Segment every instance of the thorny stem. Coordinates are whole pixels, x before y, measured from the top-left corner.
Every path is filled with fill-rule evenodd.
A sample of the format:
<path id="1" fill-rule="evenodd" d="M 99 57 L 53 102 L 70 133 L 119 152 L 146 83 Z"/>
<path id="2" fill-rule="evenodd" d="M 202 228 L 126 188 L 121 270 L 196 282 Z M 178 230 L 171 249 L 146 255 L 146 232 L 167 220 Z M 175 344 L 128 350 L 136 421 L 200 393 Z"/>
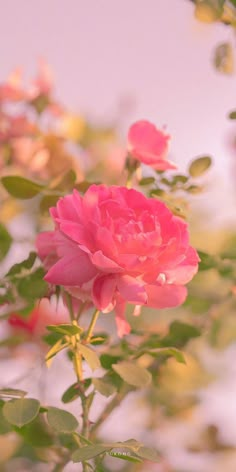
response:
<path id="1" fill-rule="evenodd" d="M 80 386 L 83 381 L 82 361 L 82 357 L 78 349 L 78 342 L 80 342 L 80 338 L 79 334 L 71 338 L 71 345 L 73 353 L 73 361 L 74 369 L 77 379 Z M 89 439 L 89 428 L 90 424 L 89 419 L 89 412 L 93 397 L 90 398 L 86 396 L 83 390 L 83 386 L 81 386 L 80 396 L 81 400 L 83 414 L 82 415 L 83 422 L 82 427 L 82 435 L 86 438 L 84 439 Z M 92 336 L 95 325 L 99 315 L 99 310 L 96 310 L 93 315 L 85 338 L 85 342 L 89 343 Z M 67 305 L 70 315 L 72 325 L 77 325 L 77 321 L 75 318 L 71 298 L 69 294 L 66 294 Z M 82 462 L 83 472 L 88 472 L 89 466 L 86 461 Z M 79 311 L 78 318 L 81 313 Z"/>
<path id="2" fill-rule="evenodd" d="M 89 429 L 90 425 L 89 418 L 89 412 L 92 401 L 90 401 L 94 398 L 88 398 L 82 390 L 80 394 L 83 414 L 82 415 L 83 424 L 82 422 L 82 435 L 87 439 L 89 439 L 89 433 L 90 433 Z M 78 382 L 79 383 L 83 382 L 82 360 L 82 356 L 78 351 L 78 341 L 80 341 L 80 337 L 76 335 L 73 339 L 72 347 L 74 356 L 73 355 L 74 368 Z M 88 344 L 92 336 L 93 330 L 99 315 L 99 310 L 96 310 L 93 315 L 89 326 L 85 340 Z M 83 472 L 88 472 L 89 468 L 88 464 L 84 461 L 82 462 Z M 77 324 L 73 316 L 72 321 L 72 325 Z"/>
<path id="3" fill-rule="evenodd" d="M 80 395 L 83 413 L 82 418 L 83 418 L 82 433 L 87 439 L 89 435 L 89 421 L 88 417 L 89 411 L 87 404 L 87 398 L 83 391 L 81 389 L 80 394 Z M 73 347 L 73 351 L 74 357 L 73 355 L 74 368 L 76 375 L 78 383 L 81 383 L 83 380 L 82 362 L 82 358 L 80 354 L 77 349 L 77 344 L 76 339 Z M 83 472 L 88 472 L 88 466 L 86 462 L 82 462 Z"/>
<path id="4" fill-rule="evenodd" d="M 93 315 L 89 326 L 85 340 L 88 344 L 92 336 L 93 330 L 97 321 L 100 311 L 98 310 L 96 310 Z"/>

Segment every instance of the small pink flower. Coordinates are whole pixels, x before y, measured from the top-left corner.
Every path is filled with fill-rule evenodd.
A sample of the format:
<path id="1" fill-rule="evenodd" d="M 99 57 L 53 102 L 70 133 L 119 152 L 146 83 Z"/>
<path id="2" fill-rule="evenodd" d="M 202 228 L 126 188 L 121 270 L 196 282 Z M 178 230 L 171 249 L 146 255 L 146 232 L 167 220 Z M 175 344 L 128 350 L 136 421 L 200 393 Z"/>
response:
<path id="1" fill-rule="evenodd" d="M 12 102 L 16 102 L 24 100 L 26 96 L 26 94 L 22 88 L 22 73 L 20 69 L 16 69 L 9 77 L 5 83 L 0 84 L 0 102 L 10 101 Z"/>
<path id="2" fill-rule="evenodd" d="M 142 121 L 138 121 L 131 126 L 128 133 L 128 151 L 132 157 L 145 164 L 150 166 L 155 169 L 158 170 L 176 169 L 175 165 L 167 160 L 166 159 L 167 154 L 168 150 L 168 144 L 170 137 L 169 135 L 165 134 L 162 130 L 158 130 L 153 124 L 147 121 L 143 120 Z"/>
<path id="3" fill-rule="evenodd" d="M 189 244 L 188 228 L 186 223 L 171 213 L 164 203 L 153 198 L 148 198 L 136 190 L 116 186 L 92 185 L 83 197 L 75 190 L 72 194 L 58 200 L 57 206 L 51 209 L 51 215 L 55 223 L 55 230 L 39 234 L 37 240 L 38 253 L 48 271 L 45 278 L 49 283 L 64 286 L 67 291 L 82 301 L 92 301 L 95 306 L 106 314 L 115 309 L 119 337 L 130 332 L 130 328 L 124 316 L 126 304 L 144 305 L 158 309 L 172 307 L 182 304 L 186 297 L 187 291 L 184 285 L 189 282 L 197 271 L 199 258 L 196 252 Z"/>
<path id="4" fill-rule="evenodd" d="M 64 108 L 52 98 L 53 90 L 54 83 L 52 70 L 48 63 L 42 58 L 39 61 L 38 69 L 38 73 L 35 79 L 31 83 L 27 91 L 27 99 L 32 102 L 36 101 L 41 98 L 46 99 L 45 108 L 48 112 L 55 116 L 61 116 L 64 112 Z"/>
<path id="5" fill-rule="evenodd" d="M 35 79 L 31 82 L 31 85 L 28 92 L 31 99 L 34 99 L 40 95 L 50 95 L 53 89 L 53 76 L 52 71 L 50 67 L 45 60 L 41 58 L 39 61 L 38 70 L 38 74 Z"/>

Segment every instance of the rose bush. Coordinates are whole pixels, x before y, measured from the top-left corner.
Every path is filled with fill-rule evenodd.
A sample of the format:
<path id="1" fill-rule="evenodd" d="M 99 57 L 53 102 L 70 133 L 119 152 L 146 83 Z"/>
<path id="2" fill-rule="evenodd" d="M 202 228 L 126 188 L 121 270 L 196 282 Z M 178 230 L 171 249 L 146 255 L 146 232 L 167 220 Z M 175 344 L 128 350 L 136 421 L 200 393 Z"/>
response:
<path id="1" fill-rule="evenodd" d="M 160 309 L 180 305 L 185 299 L 187 291 L 184 285 L 189 282 L 197 271 L 199 259 L 197 253 L 189 244 L 188 226 L 185 222 L 171 213 L 164 203 L 153 198 L 148 198 L 136 190 L 115 186 L 91 185 L 83 197 L 75 190 L 72 194 L 59 199 L 56 207 L 51 208 L 51 215 L 55 223 L 55 230 L 39 234 L 37 240 L 38 251 L 47 271 L 45 278 L 49 283 L 64 286 L 69 293 L 82 301 L 91 300 L 98 309 L 105 313 L 115 310 L 119 337 L 130 332 L 130 328 L 124 317 L 127 302 L 136 305 L 144 305 Z"/>

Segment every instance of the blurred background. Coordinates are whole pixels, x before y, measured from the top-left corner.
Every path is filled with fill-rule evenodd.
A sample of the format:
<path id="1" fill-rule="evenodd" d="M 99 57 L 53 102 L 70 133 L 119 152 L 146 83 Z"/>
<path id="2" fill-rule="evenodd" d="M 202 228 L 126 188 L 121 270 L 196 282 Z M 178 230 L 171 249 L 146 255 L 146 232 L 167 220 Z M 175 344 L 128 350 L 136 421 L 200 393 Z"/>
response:
<path id="1" fill-rule="evenodd" d="M 54 72 L 55 94 L 70 111 L 81 116 L 93 126 L 116 128 L 120 143 L 124 143 L 129 124 L 138 119 L 148 119 L 160 127 L 165 127 L 172 137 L 169 155 L 183 173 L 195 156 L 212 155 L 214 164 L 204 180 L 207 189 L 191 203 L 193 210 L 191 218 L 192 240 L 196 247 L 215 256 L 235 252 L 235 201 L 236 197 L 235 126 L 227 117 L 234 108 L 236 76 L 233 70 L 224 75 L 213 66 L 214 50 L 218 44 L 234 40 L 232 29 L 219 22 L 204 24 L 195 19 L 193 2 L 186 0 L 49 0 L 9 0 L 1 4 L 0 27 L 0 81 L 4 82 L 12 71 L 19 66 L 27 78 L 34 76 L 39 58 L 44 58 Z M 205 329 L 205 336 L 190 341 L 187 348 L 187 367 L 169 360 L 161 371 L 160 381 L 148 398 L 143 394 L 131 394 L 122 407 L 115 411 L 102 430 L 102 435 L 113 440 L 135 436 L 156 446 L 164 455 L 161 465 L 145 465 L 143 470 L 165 472 L 236 472 L 236 382 L 235 378 L 236 332 L 235 293 L 233 298 L 227 297 L 233 286 L 232 279 L 212 264 L 197 276 L 190 286 L 191 314 L 188 302 L 182 308 L 156 316 L 152 311 L 144 313 L 137 323 L 151 330 L 164 330 L 165 324 L 177 319 L 188 320 Z M 18 384 L 49 402 L 59 402 L 66 385 L 73 380 L 63 357 L 55 362 L 50 372 L 44 373 L 42 348 L 27 345 L 11 352 L 11 356 L 2 354 L 0 369 L 3 384 L 13 383 L 19 378 Z M 16 243 L 10 254 L 2 263 L 1 274 L 5 273 L 14 261 L 21 260 L 34 245 L 23 240 L 33 236 L 34 232 L 23 215 L 9 222 L 12 235 L 18 235 L 19 227 L 23 242 Z M 19 443 L 7 448 L 1 436 L 0 451 L 9 450 L 0 459 L 0 470 L 4 472 L 36 470 L 42 472 L 44 465 L 32 469 L 32 465 L 25 464 L 18 467 L 12 458 Z M 127 468 L 113 460 L 108 470 L 142 470 Z M 101 398 L 93 417 L 100 411 L 105 400 Z M 64 471 L 78 471 L 79 467 L 70 464 Z M 5 325 L 1 328 L 3 338 L 11 328 Z"/>
<path id="2" fill-rule="evenodd" d="M 143 0 L 100 1 L 64 0 L 20 1 L 10 0 L 2 5 L 2 14 L 0 19 L 1 37 L 0 47 L 1 61 L 1 79 L 5 79 L 14 68 L 22 67 L 26 76 L 33 76 L 38 57 L 44 57 L 51 66 L 55 77 L 57 94 L 71 110 L 85 114 L 104 123 L 109 123 L 116 118 L 119 111 L 121 131 L 125 132 L 129 123 L 135 119 L 146 118 L 160 126 L 165 125 L 172 136 L 171 152 L 182 169 L 190 159 L 200 154 L 211 153 L 215 161 L 215 197 L 219 205 L 224 194 L 224 211 L 215 213 L 212 218 L 226 219 L 234 205 L 230 188 L 236 183 L 229 178 L 232 172 L 231 152 L 226 140 L 230 134 L 230 125 L 227 115 L 234 105 L 235 89 L 235 76 L 217 73 L 212 64 L 213 52 L 216 44 L 224 42 L 233 36 L 232 30 L 219 23 L 203 24 L 195 19 L 193 13 L 194 7 L 189 0 L 149 0 L 148 4 Z"/>

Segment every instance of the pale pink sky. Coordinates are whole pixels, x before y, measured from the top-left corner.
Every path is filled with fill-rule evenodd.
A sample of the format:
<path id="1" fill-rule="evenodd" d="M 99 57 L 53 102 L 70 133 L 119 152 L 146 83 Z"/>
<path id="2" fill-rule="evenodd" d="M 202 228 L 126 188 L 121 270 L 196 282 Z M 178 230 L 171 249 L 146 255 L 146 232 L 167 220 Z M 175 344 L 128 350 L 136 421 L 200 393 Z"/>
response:
<path id="1" fill-rule="evenodd" d="M 228 178 L 230 157 L 225 142 L 227 134 L 232 127 L 227 118 L 227 112 L 235 106 L 235 92 L 236 76 L 228 77 L 215 72 L 211 62 L 214 45 L 230 38 L 230 29 L 220 25 L 203 25 L 193 19 L 193 5 L 187 0 L 8 0 L 7 2 L 2 0 L 0 20 L 0 55 L 1 59 L 0 80 L 18 65 L 22 65 L 28 75 L 35 71 L 37 58 L 43 55 L 54 69 L 58 94 L 72 109 L 84 111 L 93 116 L 103 119 L 112 115 L 120 98 L 129 95 L 136 99 L 136 108 L 127 118 L 125 126 L 134 119 L 145 118 L 155 121 L 157 125 L 167 124 L 172 137 L 172 153 L 182 168 L 193 157 L 206 152 L 215 156 L 218 179 Z"/>

